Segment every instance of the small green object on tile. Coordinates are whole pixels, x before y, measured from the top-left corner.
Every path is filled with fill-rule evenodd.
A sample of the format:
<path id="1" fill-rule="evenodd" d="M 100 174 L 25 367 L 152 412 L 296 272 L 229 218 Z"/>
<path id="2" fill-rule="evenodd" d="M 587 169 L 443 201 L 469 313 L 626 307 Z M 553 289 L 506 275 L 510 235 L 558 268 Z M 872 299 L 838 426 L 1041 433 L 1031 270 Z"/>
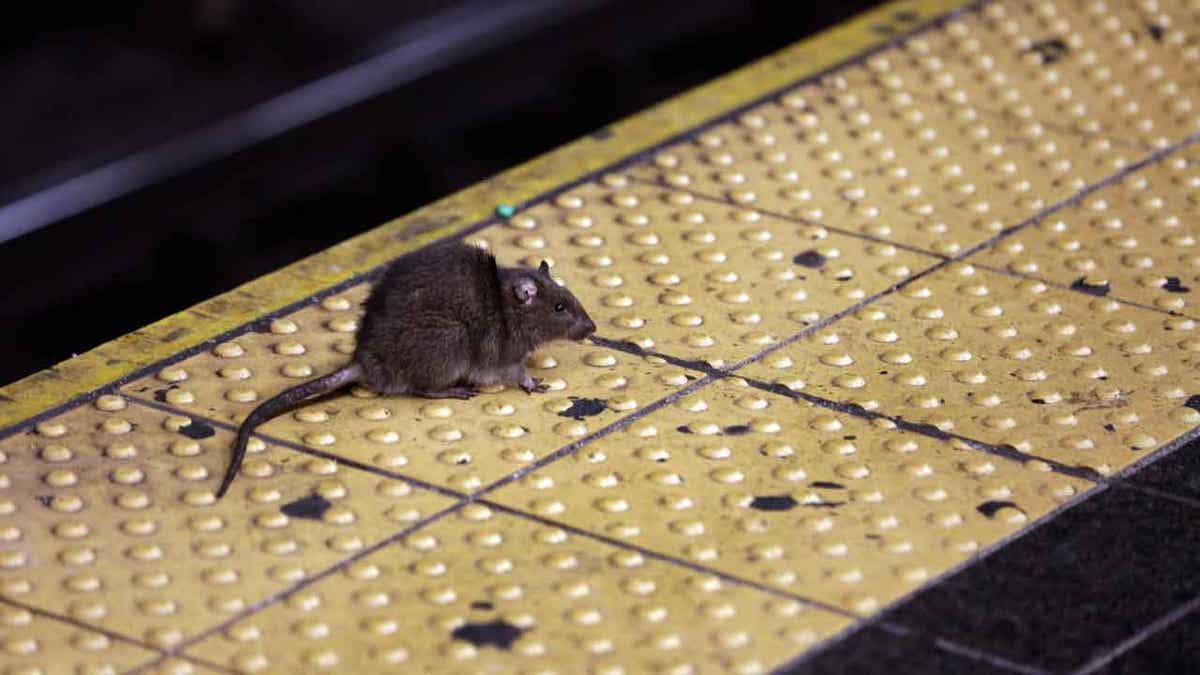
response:
<path id="1" fill-rule="evenodd" d="M 507 219 L 514 215 L 515 209 L 511 204 L 501 204 L 496 209 L 497 216 Z"/>

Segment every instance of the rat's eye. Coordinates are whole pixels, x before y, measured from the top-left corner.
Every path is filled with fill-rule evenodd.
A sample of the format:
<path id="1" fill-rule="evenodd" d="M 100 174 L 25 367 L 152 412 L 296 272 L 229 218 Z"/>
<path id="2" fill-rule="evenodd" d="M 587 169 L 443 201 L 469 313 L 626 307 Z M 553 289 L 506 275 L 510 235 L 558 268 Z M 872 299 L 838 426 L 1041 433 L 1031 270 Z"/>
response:
<path id="1" fill-rule="evenodd" d="M 565 309 L 565 305 L 562 303 L 557 303 L 554 307 L 554 311 L 557 312 L 563 312 Z"/>

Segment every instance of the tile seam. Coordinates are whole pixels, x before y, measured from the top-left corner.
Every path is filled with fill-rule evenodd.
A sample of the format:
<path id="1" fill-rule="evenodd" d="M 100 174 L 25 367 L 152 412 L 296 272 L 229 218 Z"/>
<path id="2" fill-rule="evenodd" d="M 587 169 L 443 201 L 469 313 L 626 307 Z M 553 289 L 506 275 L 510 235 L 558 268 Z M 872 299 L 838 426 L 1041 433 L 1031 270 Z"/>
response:
<path id="1" fill-rule="evenodd" d="M 141 665 L 134 669 L 127 671 L 125 675 L 135 675 L 155 666 L 168 659 L 176 657 L 190 659 L 194 658 L 184 655 L 185 650 L 296 594 L 302 590 L 319 582 L 371 555 L 400 541 L 415 532 L 461 510 L 471 502 L 467 500 L 461 500 L 439 510 L 346 558 L 339 561 L 285 589 L 255 603 L 218 624 L 199 631 L 163 652 L 160 658 Z"/>

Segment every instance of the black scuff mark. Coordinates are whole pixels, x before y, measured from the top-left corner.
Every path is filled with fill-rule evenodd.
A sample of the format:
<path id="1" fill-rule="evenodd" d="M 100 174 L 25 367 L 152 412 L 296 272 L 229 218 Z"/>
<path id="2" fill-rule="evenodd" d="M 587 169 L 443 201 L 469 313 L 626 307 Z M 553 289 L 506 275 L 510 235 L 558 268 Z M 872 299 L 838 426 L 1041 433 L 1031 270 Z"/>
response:
<path id="1" fill-rule="evenodd" d="M 1194 410 L 1200 411 L 1200 395 L 1191 395 L 1184 404 L 1185 406 Z"/>
<path id="2" fill-rule="evenodd" d="M 172 384 L 170 386 L 156 390 L 153 397 L 155 401 L 162 403 L 167 403 L 167 394 L 171 391 L 179 388 L 178 384 Z"/>
<path id="3" fill-rule="evenodd" d="M 487 611 L 495 609 L 493 603 L 486 601 L 475 601 L 470 604 L 470 608 L 474 610 Z"/>
<path id="4" fill-rule="evenodd" d="M 1111 433 L 1111 432 L 1115 432 L 1115 425 L 1111 423 L 1107 423 L 1102 427 L 1107 431 Z"/>
<path id="5" fill-rule="evenodd" d="M 832 489 L 845 489 L 844 485 L 836 482 L 828 481 L 815 481 L 810 484 L 813 488 Z"/>
<path id="6" fill-rule="evenodd" d="M 486 623 L 467 623 L 455 629 L 452 633 L 452 637 L 469 642 L 476 647 L 493 646 L 506 651 L 510 650 L 515 641 L 521 637 L 525 630 L 502 620 L 496 620 Z"/>
<path id="7" fill-rule="evenodd" d="M 181 428 L 178 432 L 188 437 L 197 440 L 211 437 L 215 435 L 215 430 L 208 424 L 193 419 L 188 425 Z"/>
<path id="8" fill-rule="evenodd" d="M 948 440 L 951 438 L 949 434 L 932 424 L 926 423 L 917 423 L 897 418 L 896 422 L 898 426 L 907 430 L 923 434 L 941 440 Z"/>
<path id="9" fill-rule="evenodd" d="M 34 498 L 45 507 L 50 507 L 53 500 L 53 495 L 38 495 Z"/>
<path id="10" fill-rule="evenodd" d="M 1012 508 L 1016 509 L 1017 505 L 1013 502 L 1009 501 L 990 500 L 977 505 L 976 510 L 988 518 L 993 518 L 998 511 L 1003 508 Z"/>
<path id="11" fill-rule="evenodd" d="M 290 517 L 316 520 L 320 520 L 328 509 L 333 505 L 321 495 L 315 493 L 306 497 L 287 503 L 280 508 L 281 512 Z"/>
<path id="12" fill-rule="evenodd" d="M 1047 403 L 1045 399 L 1039 398 L 1033 398 L 1032 397 L 1031 402 L 1038 405 L 1044 405 Z"/>
<path id="13" fill-rule="evenodd" d="M 1072 282 L 1070 289 L 1098 297 L 1105 297 L 1111 291 L 1110 284 L 1106 281 L 1101 284 L 1088 284 L 1085 277 L 1081 277 Z"/>
<path id="14" fill-rule="evenodd" d="M 692 430 L 686 425 L 682 425 L 675 428 L 678 432 L 686 434 L 693 434 Z"/>
<path id="15" fill-rule="evenodd" d="M 1062 40 L 1057 38 L 1053 38 L 1035 43 L 1030 47 L 1028 51 L 1038 53 L 1042 58 L 1044 64 L 1052 64 L 1062 59 L 1070 50 L 1069 46 Z"/>
<path id="16" fill-rule="evenodd" d="M 603 412 L 607 409 L 607 400 L 596 398 L 587 398 L 572 396 L 568 398 L 572 401 L 570 408 L 557 413 L 559 416 L 571 418 L 577 421 L 582 421 L 583 418 L 597 415 Z"/>
<path id="17" fill-rule="evenodd" d="M 827 263 L 827 257 L 815 250 L 808 250 L 793 257 L 793 263 L 800 266 L 812 269 L 820 269 Z"/>
<path id="18" fill-rule="evenodd" d="M 762 511 L 787 511 L 792 509 L 800 504 L 791 495 L 775 495 L 773 496 L 755 496 L 750 503 L 750 507 Z"/>
<path id="19" fill-rule="evenodd" d="M 1179 278 L 1171 276 L 1172 277 L 1166 277 L 1166 281 L 1161 288 L 1167 292 L 1176 293 L 1190 293 L 1190 287 L 1182 285 Z"/>
<path id="20" fill-rule="evenodd" d="M 1145 28 L 1148 34 L 1157 42 L 1161 42 L 1164 34 L 1164 29 L 1160 26 L 1153 24 L 1146 24 Z"/>
<path id="21" fill-rule="evenodd" d="M 845 504 L 845 501 L 823 501 L 817 502 L 804 503 L 802 506 L 814 508 L 835 508 Z"/>
<path id="22" fill-rule="evenodd" d="M 746 424 L 740 424 L 738 425 L 732 425 L 724 428 L 724 434 L 734 436 L 742 435 L 748 433 L 752 428 Z"/>

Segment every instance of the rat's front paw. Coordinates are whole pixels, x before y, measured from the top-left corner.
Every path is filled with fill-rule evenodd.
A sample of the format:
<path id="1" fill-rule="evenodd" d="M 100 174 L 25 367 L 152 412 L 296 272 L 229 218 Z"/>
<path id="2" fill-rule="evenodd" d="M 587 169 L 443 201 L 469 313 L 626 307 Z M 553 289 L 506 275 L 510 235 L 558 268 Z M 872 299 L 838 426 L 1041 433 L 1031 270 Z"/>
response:
<path id="1" fill-rule="evenodd" d="M 521 387 L 526 393 L 531 394 L 535 392 L 542 393 L 549 391 L 550 386 L 544 383 L 540 378 L 536 378 L 526 375 L 523 379 L 520 384 Z"/>

